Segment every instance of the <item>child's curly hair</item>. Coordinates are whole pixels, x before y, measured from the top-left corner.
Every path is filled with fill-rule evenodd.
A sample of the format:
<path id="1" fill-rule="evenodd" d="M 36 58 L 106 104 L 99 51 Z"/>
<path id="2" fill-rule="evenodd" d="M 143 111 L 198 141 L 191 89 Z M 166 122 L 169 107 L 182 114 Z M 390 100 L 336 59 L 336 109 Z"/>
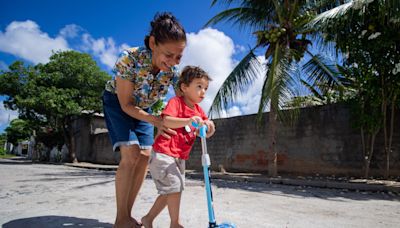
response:
<path id="1" fill-rule="evenodd" d="M 181 90 L 181 85 L 184 84 L 188 86 L 195 78 L 204 78 L 209 81 L 212 81 L 211 77 L 202 69 L 200 67 L 194 66 L 186 66 L 183 70 L 179 78 L 177 87 L 178 85 L 179 90 Z"/>

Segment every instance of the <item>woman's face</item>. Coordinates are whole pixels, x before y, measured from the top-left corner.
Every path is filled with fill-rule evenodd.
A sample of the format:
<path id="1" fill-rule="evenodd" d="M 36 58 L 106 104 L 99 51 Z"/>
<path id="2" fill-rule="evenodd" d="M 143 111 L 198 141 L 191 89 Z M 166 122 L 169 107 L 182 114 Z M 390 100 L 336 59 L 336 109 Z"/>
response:
<path id="1" fill-rule="evenodd" d="M 163 71 L 170 71 L 171 67 L 180 63 L 183 51 L 186 45 L 186 41 L 173 41 L 164 43 L 160 43 L 156 44 L 153 36 L 150 36 L 149 44 L 150 48 L 152 51 L 152 61 L 153 67 L 157 68 Z"/>

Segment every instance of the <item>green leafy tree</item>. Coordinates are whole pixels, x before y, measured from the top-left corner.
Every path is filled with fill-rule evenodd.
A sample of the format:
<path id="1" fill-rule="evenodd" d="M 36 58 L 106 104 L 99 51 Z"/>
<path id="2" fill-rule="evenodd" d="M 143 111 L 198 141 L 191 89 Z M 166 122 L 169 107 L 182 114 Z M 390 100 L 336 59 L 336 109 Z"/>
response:
<path id="1" fill-rule="evenodd" d="M 4 156 L 6 154 L 5 145 L 7 141 L 7 138 L 6 133 L 2 133 L 1 135 L 0 133 L 0 156 Z"/>
<path id="2" fill-rule="evenodd" d="M 211 25 L 223 21 L 231 22 L 241 28 L 248 28 L 257 40 L 255 47 L 243 58 L 226 79 L 216 96 L 210 109 L 210 113 L 218 113 L 229 104 L 234 102 L 239 92 L 244 92 L 248 87 L 259 75 L 262 69 L 254 52 L 257 48 L 263 50 L 266 61 L 266 74 L 264 79 L 258 111 L 259 121 L 268 105 L 269 107 L 268 143 L 269 147 L 267 154 L 268 160 L 273 162 L 268 167 L 269 176 L 277 176 L 277 159 L 278 153 L 275 147 L 277 142 L 276 135 L 278 119 L 288 119 L 283 115 L 289 112 L 280 112 L 286 103 L 297 93 L 295 85 L 298 79 L 298 72 L 301 68 L 299 62 L 305 54 L 310 54 L 315 63 L 322 69 L 324 68 L 323 62 L 318 60 L 318 56 L 314 56 L 308 49 L 311 43 L 310 36 L 316 31 L 304 27 L 327 5 L 313 5 L 311 1 L 301 0 L 297 1 L 281 0 L 262 1 L 258 0 L 245 0 L 235 1 L 231 0 L 221 1 L 213 0 L 212 6 L 219 2 L 226 5 L 230 8 L 221 12 L 209 20 L 206 25 Z M 333 75 L 322 74 L 320 75 L 329 77 Z"/>
<path id="3" fill-rule="evenodd" d="M 352 81 L 353 88 L 357 91 L 356 108 L 358 119 L 357 123 L 361 131 L 365 162 L 365 176 L 368 177 L 371 160 L 373 156 L 375 140 L 378 133 L 382 129 L 384 137 L 384 152 L 386 159 L 385 176 L 388 177 L 390 166 L 390 156 L 392 149 L 392 143 L 394 124 L 394 110 L 399 107 L 400 77 L 400 34 L 398 30 L 400 26 L 400 2 L 391 0 L 354 0 L 321 14 L 310 23 L 309 27 L 316 28 L 321 31 L 326 41 L 334 43 L 338 51 L 344 54 L 345 76 Z"/>
<path id="4" fill-rule="evenodd" d="M 9 126 L 5 129 L 7 141 L 13 144 L 13 145 L 17 145 L 20 141 L 28 140 L 31 134 L 31 128 L 27 121 L 20 119 L 15 119 L 11 121 Z"/>
<path id="5" fill-rule="evenodd" d="M 5 144 L 3 143 L 5 143 L 7 139 L 6 140 L 6 135 L 7 134 L 3 133 L 1 134 L 0 135 L 0 144 L 3 145 Z"/>
<path id="6" fill-rule="evenodd" d="M 72 161 L 75 161 L 74 142 L 70 124 L 74 117 L 81 115 L 84 111 L 89 113 L 101 112 L 102 108 L 101 100 L 101 96 L 105 83 L 110 77 L 106 72 L 102 72 L 90 55 L 81 53 L 74 51 L 65 51 L 63 52 L 57 52 L 52 55 L 48 63 L 25 67 L 22 62 L 16 62 L 9 67 L 10 71 L 4 73 L 0 75 L 0 84 L 8 86 L 0 88 L 0 94 L 9 96 L 4 103 L 8 108 L 19 111 L 20 118 L 30 120 L 32 124 L 35 124 L 38 131 L 38 136 L 51 135 L 57 139 L 52 140 L 42 140 L 46 146 L 49 142 L 59 144 L 66 143 L 69 149 Z"/>

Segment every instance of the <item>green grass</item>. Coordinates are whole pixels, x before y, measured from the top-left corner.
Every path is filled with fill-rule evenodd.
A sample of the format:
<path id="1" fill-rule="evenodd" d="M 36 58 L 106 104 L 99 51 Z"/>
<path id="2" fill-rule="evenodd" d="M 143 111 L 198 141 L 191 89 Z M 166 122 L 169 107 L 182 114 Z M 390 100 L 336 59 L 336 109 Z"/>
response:
<path id="1" fill-rule="evenodd" d="M 0 154 L 0 159 L 11 158 L 16 156 L 12 154 Z"/>

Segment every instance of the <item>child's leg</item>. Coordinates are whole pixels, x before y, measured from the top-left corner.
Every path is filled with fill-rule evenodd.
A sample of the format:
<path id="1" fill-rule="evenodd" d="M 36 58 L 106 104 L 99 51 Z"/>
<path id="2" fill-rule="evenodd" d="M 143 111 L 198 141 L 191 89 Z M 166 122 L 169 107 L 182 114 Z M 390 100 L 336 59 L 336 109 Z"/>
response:
<path id="1" fill-rule="evenodd" d="M 156 216 L 164 209 L 167 204 L 167 195 L 159 195 L 153 205 L 149 212 L 143 217 L 142 217 L 141 221 L 144 227 L 147 228 L 152 228 L 152 224 Z"/>
<path id="2" fill-rule="evenodd" d="M 181 192 L 177 192 L 179 193 L 172 193 L 167 195 L 167 202 L 171 223 L 170 228 L 183 228 L 183 226 L 179 224 L 179 212 L 180 208 Z"/>

